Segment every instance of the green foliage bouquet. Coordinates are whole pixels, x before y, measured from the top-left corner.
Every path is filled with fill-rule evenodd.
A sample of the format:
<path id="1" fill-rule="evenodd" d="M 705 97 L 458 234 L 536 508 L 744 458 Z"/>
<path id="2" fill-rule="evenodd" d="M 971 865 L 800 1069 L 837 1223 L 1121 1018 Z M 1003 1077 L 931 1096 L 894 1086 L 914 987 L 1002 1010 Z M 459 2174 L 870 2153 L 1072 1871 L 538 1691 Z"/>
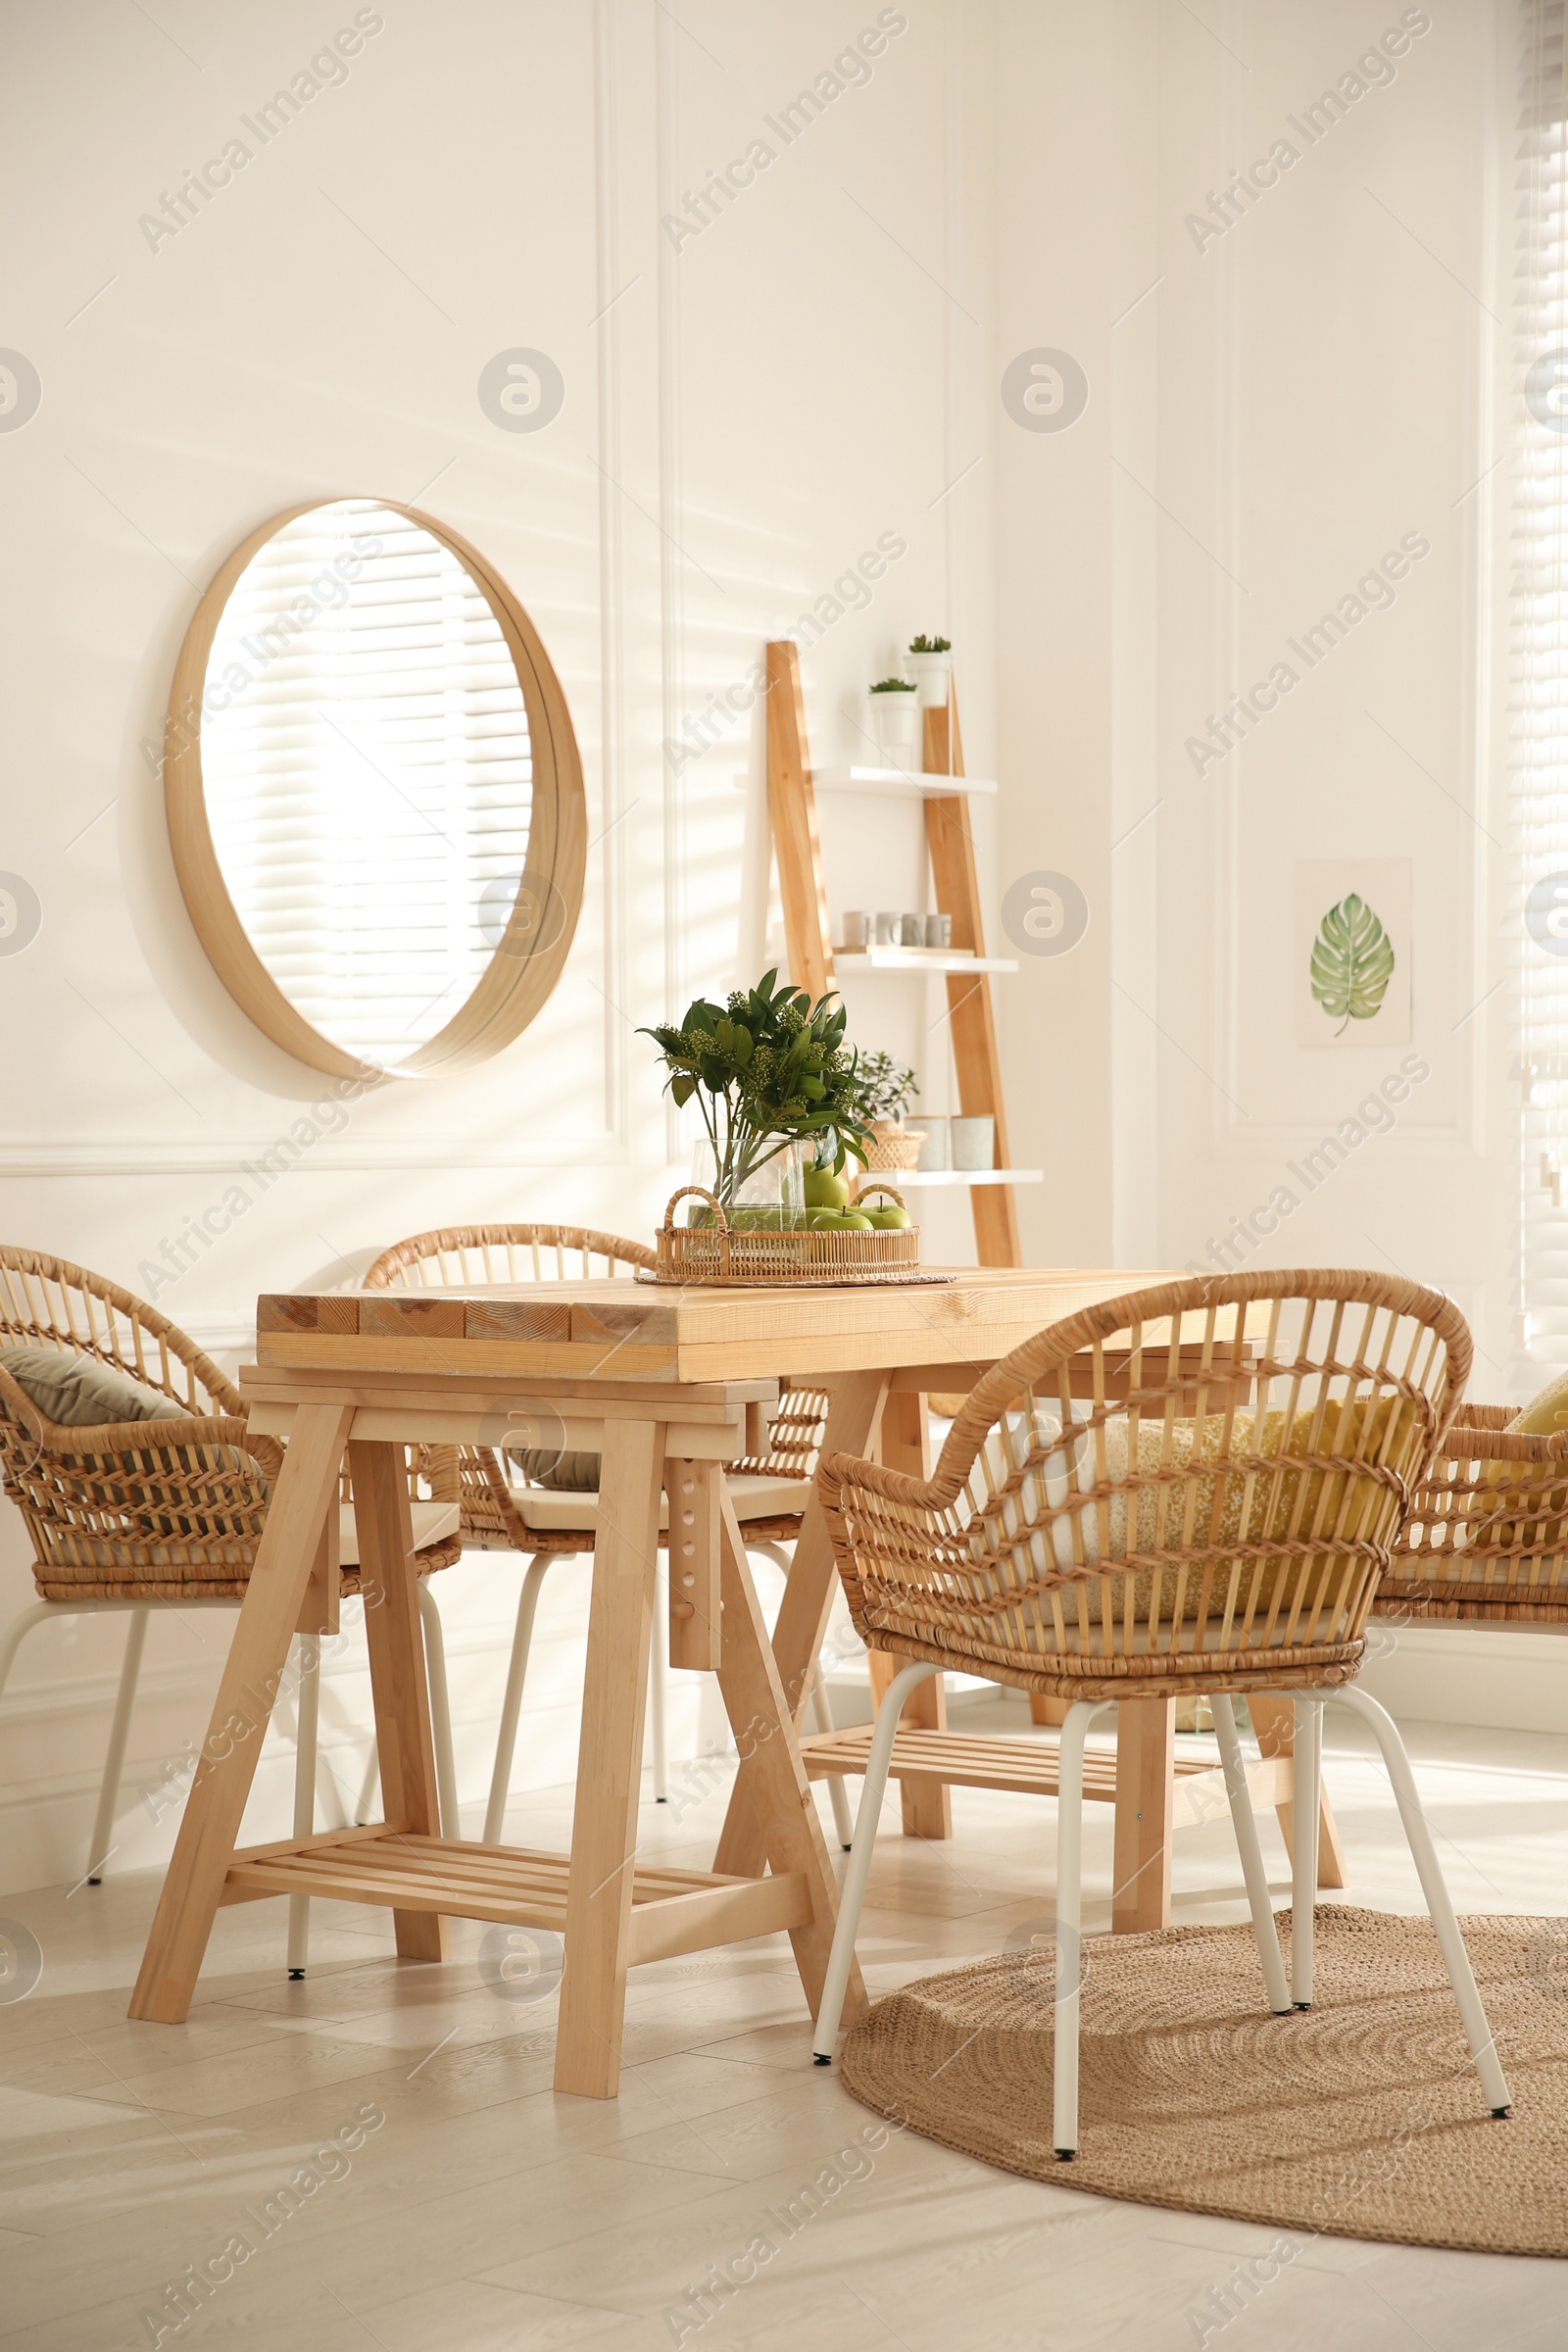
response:
<path id="1" fill-rule="evenodd" d="M 772 969 L 749 992 L 732 992 L 723 1006 L 701 999 L 692 1004 L 679 1026 L 657 1026 L 641 1031 L 656 1040 L 668 1074 L 665 1087 L 679 1106 L 694 1101 L 706 1126 L 717 1172 L 716 1195 L 727 1212 L 756 1172 L 799 1140 L 841 1169 L 849 1152 L 865 1165 L 869 1133 L 857 1098 L 858 1056 L 845 1045 L 846 1010 L 826 996 L 813 1005 L 808 993 L 778 982 Z"/>

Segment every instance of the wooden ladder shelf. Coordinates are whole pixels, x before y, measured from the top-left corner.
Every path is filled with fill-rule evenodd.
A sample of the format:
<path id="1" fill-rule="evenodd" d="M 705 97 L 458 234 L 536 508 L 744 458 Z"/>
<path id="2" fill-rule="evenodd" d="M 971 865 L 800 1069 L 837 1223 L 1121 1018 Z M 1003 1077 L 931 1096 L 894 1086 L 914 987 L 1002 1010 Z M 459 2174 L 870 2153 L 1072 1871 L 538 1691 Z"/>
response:
<path id="1" fill-rule="evenodd" d="M 834 956 L 797 646 L 788 638 L 766 644 L 768 808 L 779 878 L 790 976 L 815 1000 L 835 988 Z M 946 981 L 960 1108 L 964 1116 L 990 1116 L 995 1122 L 995 1167 L 1010 1167 L 990 973 L 949 970 Z M 937 910 L 951 916 L 954 953 L 983 958 L 986 955 L 968 796 L 956 793 L 922 798 Z M 978 1262 L 1018 1267 L 1022 1256 L 1013 1185 L 989 1183 L 969 1187 Z M 965 772 L 955 689 L 950 681 L 948 705 L 923 710 L 922 773 L 962 778 Z"/>

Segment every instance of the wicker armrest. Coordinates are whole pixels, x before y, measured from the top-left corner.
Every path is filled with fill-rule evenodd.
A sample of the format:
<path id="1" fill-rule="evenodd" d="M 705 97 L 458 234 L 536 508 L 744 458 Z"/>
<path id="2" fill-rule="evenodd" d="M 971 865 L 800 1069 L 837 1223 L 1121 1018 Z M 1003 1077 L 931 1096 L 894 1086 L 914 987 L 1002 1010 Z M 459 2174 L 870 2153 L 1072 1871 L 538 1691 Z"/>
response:
<path id="1" fill-rule="evenodd" d="M 8 1455 L 15 1446 L 41 1448 L 62 1457 L 104 1457 L 114 1452 L 184 1446 L 222 1445 L 253 1455 L 270 1483 L 281 1468 L 282 1445 L 277 1439 L 250 1434 L 244 1412 L 198 1413 L 72 1426 L 53 1424 L 5 1368 L 0 1364 L 0 1454 Z"/>
<path id="2" fill-rule="evenodd" d="M 1488 1460 L 1544 1464 L 1568 1460 L 1568 1427 L 1547 1436 L 1510 1431 L 1508 1425 L 1516 1416 L 1516 1408 L 1482 1406 L 1463 1402 L 1438 1447 L 1438 1459 Z"/>

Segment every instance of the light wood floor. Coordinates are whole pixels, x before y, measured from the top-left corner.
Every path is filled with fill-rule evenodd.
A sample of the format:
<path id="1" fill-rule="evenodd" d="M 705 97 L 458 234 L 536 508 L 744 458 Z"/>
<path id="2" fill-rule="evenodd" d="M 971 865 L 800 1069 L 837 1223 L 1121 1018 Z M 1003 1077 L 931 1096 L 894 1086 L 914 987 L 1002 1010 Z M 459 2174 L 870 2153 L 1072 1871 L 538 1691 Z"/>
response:
<path id="1" fill-rule="evenodd" d="M 139 1877 L 0 1898 L 0 1915 L 27 1925 L 43 1949 L 43 1976 L 27 1999 L 0 2004 L 0 2342 L 8 2352 L 103 2352 L 154 2341 L 143 2313 L 162 2310 L 166 2343 L 299 2352 L 483 2352 L 590 2344 L 602 2352 L 700 2343 L 704 2352 L 953 2351 L 1185 2352 L 1200 2339 L 1191 2316 L 1273 2232 L 1128 2206 L 999 2174 L 908 2135 L 835 2164 L 871 2118 L 809 2061 L 808 2027 L 783 1941 L 739 1946 L 637 1972 L 630 1996 L 628 2066 L 618 2103 L 561 2100 L 550 2089 L 555 2000 L 504 2001 L 480 1979 L 477 1928 L 457 1927 L 458 1962 L 444 1969 L 395 1962 L 384 1913 L 318 1908 L 310 1981 L 284 1981 L 281 1902 L 226 1910 L 187 2027 L 129 2025 L 123 2009 L 158 1886 Z M 1558 2351 L 1568 2338 L 1568 2266 L 1321 2240 L 1209 2343 L 1237 2352 Z M 1050 1801 L 956 1792 L 952 1845 L 881 1844 L 860 1947 L 873 1990 L 998 1946 L 1012 1928 L 1050 1911 L 1054 1813 Z M 1459 1908 L 1564 1913 L 1568 1740 L 1406 1727 Z M 1353 1865 L 1351 1899 L 1401 1910 L 1421 1907 L 1384 1781 L 1367 1760 L 1346 1747 L 1330 1753 L 1329 1780 Z M 318 2149 L 367 2103 L 386 2121 L 177 2330 L 164 2287 L 224 2246 Z M 1184 1834 L 1176 1858 L 1178 1920 L 1243 1916 L 1229 1833 L 1221 1823 Z M 711 1793 L 678 1820 L 645 1803 L 647 1845 L 704 1861 L 728 1784 L 709 1778 Z M 780 2250 L 705 2324 L 687 2293 L 769 2228 Z M 569 1790 L 516 1799 L 508 1827 L 530 1843 L 565 1842 Z M 1085 1860 L 1089 1926 L 1109 1914 L 1109 1810 L 1091 1808 Z M 791 2237 L 771 2223 L 831 2164 L 843 2184 Z M 1285 1893 L 1284 1851 L 1268 1826 L 1270 1874 Z"/>

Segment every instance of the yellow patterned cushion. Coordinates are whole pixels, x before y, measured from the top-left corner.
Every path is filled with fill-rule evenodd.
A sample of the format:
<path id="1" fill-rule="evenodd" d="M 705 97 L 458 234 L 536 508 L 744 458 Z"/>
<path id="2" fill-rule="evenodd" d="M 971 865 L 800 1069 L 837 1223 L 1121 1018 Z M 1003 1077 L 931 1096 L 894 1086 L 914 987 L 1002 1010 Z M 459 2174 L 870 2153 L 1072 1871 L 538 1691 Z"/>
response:
<path id="1" fill-rule="evenodd" d="M 1564 1372 L 1550 1382 L 1507 1423 L 1505 1433 L 1554 1437 L 1568 1422 L 1568 1372 Z M 1504 1470 L 1508 1465 L 1496 1465 Z"/>
<path id="2" fill-rule="evenodd" d="M 1140 1420 L 1136 1471 L 1131 1468 L 1131 1422 L 1116 1416 L 1102 1427 L 1103 1468 L 1099 1470 L 1097 1442 L 1082 1431 L 1026 1476 L 1017 1494 L 983 1516 L 970 1535 L 971 1557 L 1002 1553 L 1019 1583 L 1033 1583 L 1049 1573 L 1097 1568 L 1150 1552 L 1188 1552 L 1187 1563 L 1136 1569 L 1132 1579 L 1131 1606 L 1134 1622 L 1171 1618 L 1183 1576 L 1182 1618 L 1198 1615 L 1204 1567 L 1211 1556 L 1249 1544 L 1298 1542 L 1308 1550 L 1314 1530 L 1338 1539 L 1387 1542 L 1397 1503 L 1395 1491 L 1380 1479 L 1344 1472 L 1220 1468 L 1193 1479 L 1185 1474 L 1196 1464 L 1279 1457 L 1288 1424 L 1283 1409 L 1174 1419 L 1167 1434 L 1163 1420 Z M 1291 1451 L 1380 1461 L 1408 1477 L 1420 1426 L 1413 1403 L 1387 1396 L 1328 1403 L 1314 1438 L 1310 1415 L 1296 1414 Z M 1070 1608 L 1097 1624 L 1102 1606 L 1120 1621 L 1129 1599 L 1126 1584 L 1107 1589 L 1092 1578 Z M 1273 1559 L 1261 1565 L 1254 1593 L 1250 1570 L 1243 1577 L 1243 1603 L 1265 1617 L 1283 1572 L 1298 1563 Z M 1071 1509 L 1068 1489 L 1087 1497 L 1099 1484 L 1122 1490 Z M 1060 1437 L 1060 1423 L 1036 1420 L 1037 1444 Z M 1133 1530 L 1130 1544 L 1128 1479 L 1136 1476 Z M 993 1437 L 993 1478 L 1002 1464 L 1001 1443 Z M 1210 1611 L 1224 1601 L 1210 1587 Z"/>

